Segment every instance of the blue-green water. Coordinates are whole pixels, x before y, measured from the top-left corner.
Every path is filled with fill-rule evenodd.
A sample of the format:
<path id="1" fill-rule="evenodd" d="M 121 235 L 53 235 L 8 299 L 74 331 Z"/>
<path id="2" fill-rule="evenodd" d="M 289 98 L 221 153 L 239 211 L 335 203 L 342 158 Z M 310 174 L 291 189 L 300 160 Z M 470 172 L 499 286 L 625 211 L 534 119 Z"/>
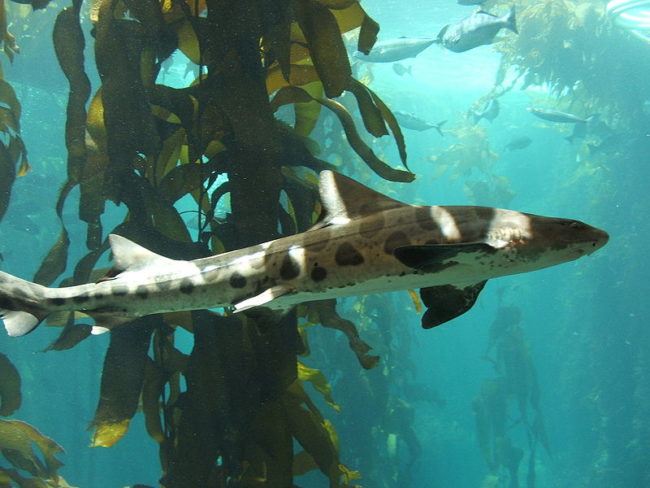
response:
<path id="1" fill-rule="evenodd" d="M 342 407 L 338 413 L 311 390 L 312 397 L 339 432 L 342 464 L 361 472 L 363 487 L 619 487 L 632 488 L 650 486 L 650 354 L 647 244 L 650 240 L 647 186 L 650 179 L 650 116 L 646 112 L 645 127 L 634 128 L 647 139 L 623 146 L 623 154 L 597 158 L 585 151 L 584 143 L 568 144 L 566 129 L 536 119 L 524 109 L 542 100 L 551 101 L 543 87 L 516 88 L 500 97 L 501 113 L 493 122 L 479 121 L 495 157 L 486 165 L 471 161 L 440 166 L 441 156 L 460 140 L 453 130 L 463 125 L 468 108 L 492 88 L 500 57 L 489 45 L 458 55 L 433 46 L 415 58 L 401 62 L 412 71 L 400 77 L 389 65 L 373 65 L 371 87 L 394 109 L 412 112 L 432 123 L 447 119 L 444 138 L 434 131 L 405 131 L 410 169 L 418 175 L 413 184 L 392 184 L 367 176 L 364 182 L 409 203 L 497 205 L 531 213 L 579 219 L 609 231 L 610 243 L 593 256 L 534 273 L 491 280 L 471 312 L 434 330 L 423 330 L 408 293 L 346 300 L 338 306 L 342 316 L 358 321 L 362 336 L 384 360 L 370 372 L 361 370 L 343 335 L 330 329 L 310 329 L 311 354 L 304 363 L 322 370 L 333 387 L 333 398 Z M 125 437 L 113 449 L 90 448 L 87 426 L 94 416 L 107 336 L 92 337 L 70 351 L 41 353 L 58 333 L 45 327 L 30 336 L 14 340 L 0 334 L 0 351 L 8 354 L 23 378 L 23 405 L 14 417 L 30 423 L 64 447 L 62 475 L 74 487 L 111 488 L 140 483 L 156 486 L 160 474 L 157 445 L 147 436 L 139 413 Z M 1 269 L 22 277 L 32 277 L 60 229 L 53 205 L 65 172 L 64 124 L 67 86 L 46 41 L 37 57 L 25 51 L 5 73 L 23 103 L 22 132 L 34 171 L 16 181 L 11 207 L 0 225 Z M 381 38 L 434 36 L 445 23 L 462 19 L 472 8 L 439 2 L 372 0 L 363 5 L 382 27 Z M 480 444 L 477 410 L 493 380 L 508 377 L 500 406 L 491 416 L 503 415 L 506 436 L 487 435 L 493 450 L 511 450 L 502 459 L 522 458 L 515 477 L 505 465 L 490 468 Z M 76 222 L 76 203 L 71 200 L 63 213 L 73 238 L 70 264 L 83 255 L 84 228 Z M 521 319 L 495 340 L 491 327 L 506 307 L 519 309 Z M 392 141 L 385 137 L 372 147 L 394 166 L 400 161 Z M 295 481 L 300 487 L 315 488 L 329 486 L 322 474 L 312 473 Z M 531 138 L 530 147 L 508 152 L 503 149 L 510 140 L 523 134 Z M 110 207 L 104 218 L 118 222 L 123 210 Z M 376 312 L 359 317 L 355 308 L 361 301 Z M 522 334 L 515 356 L 507 354 L 516 334 Z M 471 192 L 477 182 L 488 182 L 488 192 Z M 645 54 L 637 63 L 650 63 L 650 44 Z M 57 7 L 51 7 L 39 16 L 55 16 Z M 529 374 L 507 376 L 507 367 Z M 534 407 L 530 399 L 537 388 L 540 396 Z M 630 86 L 612 86 L 612 91 L 625 92 Z M 532 426 L 542 417 L 545 429 Z"/>

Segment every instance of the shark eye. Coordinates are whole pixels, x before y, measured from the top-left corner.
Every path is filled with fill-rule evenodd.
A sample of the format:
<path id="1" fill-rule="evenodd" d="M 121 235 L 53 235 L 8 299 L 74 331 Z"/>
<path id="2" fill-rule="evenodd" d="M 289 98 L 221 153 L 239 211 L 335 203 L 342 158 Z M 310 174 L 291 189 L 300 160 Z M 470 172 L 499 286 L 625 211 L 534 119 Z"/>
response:
<path id="1" fill-rule="evenodd" d="M 571 221 L 569 225 L 570 225 L 571 228 L 578 230 L 584 229 L 586 225 L 581 222 L 577 221 Z"/>
<path id="2" fill-rule="evenodd" d="M 576 230 L 580 230 L 586 228 L 585 224 L 579 221 L 564 221 L 560 222 L 560 225 L 567 227 L 569 227 Z"/>

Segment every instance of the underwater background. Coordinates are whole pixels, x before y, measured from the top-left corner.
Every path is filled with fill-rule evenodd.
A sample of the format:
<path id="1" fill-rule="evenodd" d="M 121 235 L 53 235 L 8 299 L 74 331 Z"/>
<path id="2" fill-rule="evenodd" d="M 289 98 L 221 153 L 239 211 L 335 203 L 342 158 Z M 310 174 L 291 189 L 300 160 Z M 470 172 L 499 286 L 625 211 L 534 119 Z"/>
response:
<path id="1" fill-rule="evenodd" d="M 362 369 L 363 353 L 354 355 L 343 332 L 317 326 L 306 313 L 298 322 L 309 336 L 309 354 L 298 357 L 304 369 L 298 373 L 314 409 L 322 415 L 320 432 L 334 432 L 337 474 L 325 474 L 317 455 L 293 479 L 294 485 L 309 488 L 332 486 L 481 488 L 494 487 L 650 487 L 650 349 L 647 245 L 650 240 L 648 181 L 650 173 L 650 43 L 611 23 L 602 1 L 546 0 L 516 2 L 519 36 L 503 29 L 494 43 L 457 54 L 434 44 L 416 56 L 392 63 L 369 63 L 351 56 L 353 76 L 379 95 L 391 110 L 408 112 L 433 125 L 445 120 L 440 131 L 402 129 L 414 182 L 391 182 L 373 173 L 349 146 L 337 116 L 322 111 L 307 148 L 340 171 L 396 199 L 415 204 L 485 205 L 585 221 L 610 233 L 608 246 L 590 257 L 536 272 L 491 280 L 470 312 L 433 330 L 422 330 L 417 300 L 404 292 L 339 300 L 339 316 L 353 322 L 379 362 Z M 22 462 L 5 445 L 0 458 L 0 486 L 61 486 L 112 488 L 137 485 L 158 486 L 174 455 L 161 453 L 164 440 L 153 440 L 140 404 L 125 433 L 103 432 L 111 441 L 97 441 L 97 409 L 110 334 L 86 337 L 67 350 L 42 352 L 60 335 L 58 327 L 44 327 L 21 339 L 0 334 L 0 352 L 11 360 L 21 379 L 21 407 L 4 418 L 26 421 L 66 450 L 55 455 L 64 464 L 59 469 Z M 79 218 L 80 186 L 71 188 L 58 215 L 55 207 L 70 164 L 65 140 L 69 83 L 58 64 L 51 38 L 53 23 L 66 2 L 51 2 L 43 10 L 5 1 L 9 26 L 21 48 L 11 64 L 2 59 L 4 75 L 20 103 L 20 133 L 32 170 L 14 180 L 6 213 L 0 224 L 0 270 L 28 279 L 56 265 L 51 277 L 71 277 L 78 261 L 88 254 L 88 224 Z M 363 0 L 363 10 L 381 26 L 378 39 L 435 37 L 444 25 L 461 21 L 475 9 L 449 1 Z M 198 74 L 176 50 L 162 68 L 155 82 L 175 87 L 187 86 Z M 575 126 L 542 120 L 525 110 L 529 107 L 546 107 L 593 118 L 582 137 L 568 141 Z M 376 137 L 364 132 L 363 139 L 387 165 L 401 168 L 398 146 L 391 136 Z M 89 4 L 81 4 L 81 22 L 86 38 L 86 71 L 94 91 L 100 83 L 91 46 Z M 230 475 L 195 486 L 292 486 L 259 476 L 254 480 Z M 103 237 L 126 218 L 125 206 L 106 200 L 101 219 Z M 196 204 L 187 194 L 174 205 L 197 242 Z M 178 326 L 172 345 L 185 356 L 194 348 L 193 334 Z M 67 262 L 52 255 L 63 224 L 68 233 Z M 493 120 L 471 116 L 494 98 L 501 109 Z M 163 404 L 188 382 L 178 376 L 160 391 Z M 350 91 L 337 98 L 363 127 Z M 229 201 L 214 202 L 212 218 L 228 220 Z M 500 15 L 507 13 L 511 2 L 486 2 L 483 8 Z M 291 125 L 297 116 L 285 105 L 276 116 Z M 343 34 L 350 56 L 356 50 L 353 35 Z M 230 460 L 221 453 L 211 461 L 219 469 Z M 192 486 L 191 482 L 168 479 L 166 486 Z M 109 265 L 107 252 L 96 260 L 97 268 Z M 14 106 L 3 90 L 3 113 Z M 4 407 L 10 388 L 0 381 Z M 51 446 L 35 454 L 46 459 Z M 30 476 L 44 484 L 27 485 Z M 5 469 L 23 475 L 8 478 Z M 294 437 L 295 453 L 302 451 Z"/>

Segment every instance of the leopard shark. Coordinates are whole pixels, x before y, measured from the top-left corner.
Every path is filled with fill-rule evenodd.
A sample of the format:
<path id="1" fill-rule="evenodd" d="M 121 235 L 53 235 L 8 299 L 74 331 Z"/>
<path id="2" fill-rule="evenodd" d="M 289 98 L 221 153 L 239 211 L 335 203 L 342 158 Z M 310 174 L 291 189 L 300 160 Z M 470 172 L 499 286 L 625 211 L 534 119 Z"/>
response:
<path id="1" fill-rule="evenodd" d="M 533 271 L 573 260 L 592 253 L 607 244 L 607 232 L 575 220 L 545 217 L 511 210 L 476 206 L 427 206 L 406 204 L 375 191 L 339 173 L 324 170 L 319 177 L 319 193 L 323 210 L 320 220 L 307 231 L 249 247 L 194 260 L 174 260 L 155 253 L 119 235 L 108 236 L 115 264 L 106 277 L 94 283 L 58 288 L 50 288 L 0 272 L 0 316 L 10 336 L 21 336 L 30 332 L 51 313 L 61 311 L 80 311 L 95 320 L 94 332 L 105 331 L 150 314 L 222 307 L 232 313 L 265 308 L 284 312 L 299 303 L 390 291 L 419 289 L 426 310 L 421 323 L 426 329 L 448 321 L 471 309 L 487 280 L 501 276 Z"/>

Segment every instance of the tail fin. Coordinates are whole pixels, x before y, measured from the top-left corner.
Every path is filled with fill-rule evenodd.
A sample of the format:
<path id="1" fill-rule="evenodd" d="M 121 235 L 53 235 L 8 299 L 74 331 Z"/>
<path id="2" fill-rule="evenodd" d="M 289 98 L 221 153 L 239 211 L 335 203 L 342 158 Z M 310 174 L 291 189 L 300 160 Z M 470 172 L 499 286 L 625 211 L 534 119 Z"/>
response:
<path id="1" fill-rule="evenodd" d="M 39 304 L 44 298 L 44 287 L 18 278 L 0 271 L 0 318 L 3 322 L 9 336 L 15 337 L 25 335 L 34 330 L 50 312 Z"/>
<path id="2" fill-rule="evenodd" d="M 442 126 L 447 122 L 447 120 L 443 120 L 434 126 L 434 127 L 440 135 L 444 137 L 444 134 L 442 130 Z"/>
<path id="3" fill-rule="evenodd" d="M 506 25 L 505 27 L 517 34 L 518 34 L 516 19 L 515 7 L 513 6 L 512 6 L 510 11 L 505 20 Z"/>

